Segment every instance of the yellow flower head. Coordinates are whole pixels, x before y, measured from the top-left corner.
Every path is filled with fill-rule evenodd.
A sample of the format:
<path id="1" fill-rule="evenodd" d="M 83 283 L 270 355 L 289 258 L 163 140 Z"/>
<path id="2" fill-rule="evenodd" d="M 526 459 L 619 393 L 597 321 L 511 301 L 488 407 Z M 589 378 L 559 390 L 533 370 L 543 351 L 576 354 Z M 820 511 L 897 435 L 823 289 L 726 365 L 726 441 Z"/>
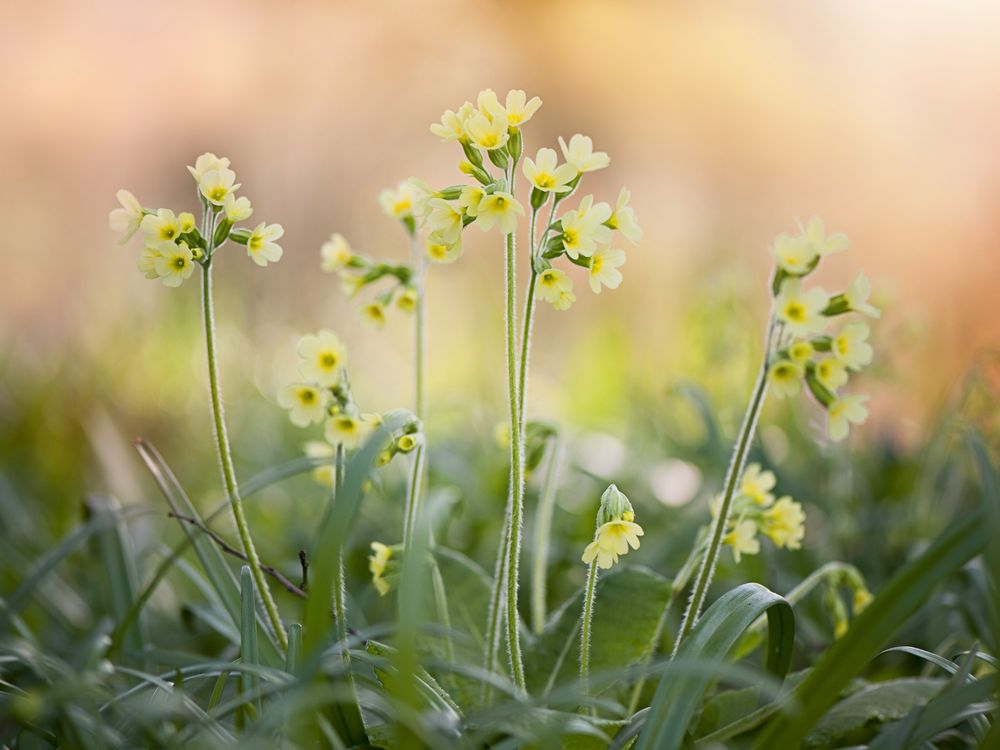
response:
<path id="1" fill-rule="evenodd" d="M 308 458 L 317 459 L 327 459 L 326 462 L 313 468 L 312 473 L 313 479 L 323 486 L 332 487 L 334 483 L 334 469 L 332 460 L 335 455 L 335 451 L 333 447 L 324 441 L 308 441 L 304 446 L 304 453 Z"/>
<path id="2" fill-rule="evenodd" d="M 735 563 L 740 563 L 742 554 L 754 555 L 760 552 L 760 543 L 757 537 L 757 524 L 751 520 L 743 520 L 736 523 L 730 532 L 723 537 L 723 543 L 729 545 L 732 549 Z"/>
<path id="3" fill-rule="evenodd" d="M 406 180 L 398 184 L 395 189 L 386 189 L 381 192 L 378 199 L 385 213 L 390 217 L 402 220 L 413 216 L 413 206 L 414 198 L 412 185 Z"/>
<path id="4" fill-rule="evenodd" d="M 797 340 L 788 347 L 788 353 L 790 358 L 794 361 L 804 365 L 807 362 L 813 357 L 815 350 L 812 344 L 806 340 Z"/>
<path id="5" fill-rule="evenodd" d="M 321 269 L 328 272 L 339 271 L 347 266 L 354 256 L 353 251 L 346 239 L 340 233 L 334 233 L 321 247 Z"/>
<path id="6" fill-rule="evenodd" d="M 430 131 L 445 141 L 462 141 L 467 140 L 465 128 L 465 123 L 473 114 L 475 110 L 471 102 L 466 102 L 456 111 L 446 110 L 442 116 L 440 123 L 435 123 L 430 126 Z"/>
<path id="7" fill-rule="evenodd" d="M 251 232 L 246 244 L 248 256 L 259 266 L 265 266 L 270 262 L 277 262 L 283 256 L 283 249 L 274 241 L 283 237 L 284 229 L 280 224 L 267 225 L 261 221 Z"/>
<path id="8" fill-rule="evenodd" d="M 506 96 L 504 111 L 507 121 L 511 127 L 519 127 L 530 120 L 533 115 L 542 106 L 542 100 L 536 96 L 528 100 L 524 90 L 509 90 Z"/>
<path id="9" fill-rule="evenodd" d="M 826 388 L 832 392 L 847 383 L 848 379 L 848 373 L 846 365 L 838 359 L 832 358 L 825 358 L 817 362 L 815 372 L 817 380 Z"/>
<path id="10" fill-rule="evenodd" d="M 834 441 L 841 441 L 847 436 L 851 424 L 858 425 L 863 424 L 868 416 L 868 410 L 864 403 L 870 398 L 866 395 L 853 395 L 837 399 L 828 406 L 828 437 Z"/>
<path id="11" fill-rule="evenodd" d="M 599 245 L 609 244 L 611 240 L 611 229 L 605 225 L 611 215 L 611 207 L 605 202 L 594 204 L 592 195 L 587 195 L 581 201 L 577 209 L 566 212 L 560 219 L 562 230 L 562 241 L 568 255 L 575 259 L 581 256 L 590 257 Z"/>
<path id="12" fill-rule="evenodd" d="M 802 236 L 793 237 L 783 233 L 776 238 L 772 247 L 772 254 L 778 267 L 790 274 L 796 276 L 805 274 L 813 268 L 815 262 L 819 256 L 818 252 L 812 243 Z"/>
<path id="13" fill-rule="evenodd" d="M 610 159 L 606 152 L 594 152 L 592 139 L 581 134 L 574 134 L 568 144 L 559 136 L 559 143 L 566 161 L 582 173 L 590 172 L 607 167 L 610 163 Z"/>
<path id="14" fill-rule="evenodd" d="M 338 274 L 340 281 L 341 290 L 347 297 L 352 298 L 365 286 L 365 280 L 363 275 L 357 275 L 351 272 L 347 269 L 341 269 Z"/>
<path id="15" fill-rule="evenodd" d="M 395 301 L 396 306 L 402 311 L 408 313 L 414 312 L 417 306 L 418 300 L 418 294 L 417 290 L 411 287 L 406 287 L 400 292 Z"/>
<path id="16" fill-rule="evenodd" d="M 472 143 L 486 150 L 495 150 L 505 146 L 509 138 L 507 118 L 499 111 L 490 119 L 488 109 L 485 113 L 482 109 L 464 122 L 465 131 Z"/>
<path id="17" fill-rule="evenodd" d="M 634 210 L 628 203 L 630 199 L 630 192 L 627 188 L 622 187 L 618 196 L 614 210 L 605 224 L 611 228 L 620 232 L 632 244 L 638 243 L 642 237 L 642 230 L 637 221 Z"/>
<path id="18" fill-rule="evenodd" d="M 846 234 L 840 231 L 826 236 L 823 220 L 816 216 L 810 218 L 803 235 L 818 255 L 825 256 L 846 250 L 851 245 Z"/>
<path id="19" fill-rule="evenodd" d="M 412 204 L 412 211 L 415 218 L 422 219 L 427 215 L 430 209 L 429 204 L 430 200 L 434 198 L 440 197 L 440 194 L 419 178 L 411 176 L 407 181 Z"/>
<path id="20" fill-rule="evenodd" d="M 804 526 L 805 515 L 800 504 L 794 501 L 788 496 L 784 496 L 763 512 L 763 533 L 768 536 L 776 546 L 794 550 L 799 549 L 805 532 Z"/>
<path id="21" fill-rule="evenodd" d="M 178 222 L 181 234 L 187 234 L 193 232 L 196 228 L 196 220 L 193 214 L 189 212 L 183 212 L 178 215 Z"/>
<path id="22" fill-rule="evenodd" d="M 148 279 L 156 279 L 161 276 L 156 269 L 156 260 L 161 254 L 158 248 L 159 242 L 156 246 L 145 246 L 141 251 L 137 262 L 137 266 L 141 273 Z"/>
<path id="23" fill-rule="evenodd" d="M 867 342 L 870 332 L 868 325 L 862 322 L 855 322 L 845 326 L 833 340 L 832 345 L 832 351 L 835 357 L 849 368 L 856 371 L 871 363 L 873 356 L 873 348 Z"/>
<path id="24" fill-rule="evenodd" d="M 384 578 L 387 566 L 392 556 L 392 550 L 387 546 L 379 542 L 371 542 L 372 553 L 369 557 L 369 570 L 372 574 L 373 584 L 381 596 L 386 595 L 390 589 L 389 583 Z"/>
<path id="25" fill-rule="evenodd" d="M 170 241 L 163 241 L 157 247 L 159 254 L 154 261 L 154 267 L 158 276 L 162 279 L 164 285 L 170 287 L 177 287 L 192 274 L 195 265 L 191 251 L 186 243 L 174 243 Z"/>
<path id="26" fill-rule="evenodd" d="M 882 315 L 879 309 L 868 303 L 871 292 L 871 283 L 867 276 L 861 271 L 844 293 L 849 309 L 855 311 L 873 318 L 878 318 Z"/>
<path id="27" fill-rule="evenodd" d="M 862 587 L 854 590 L 852 601 L 852 611 L 855 617 L 862 613 L 870 604 L 874 598 L 870 591 L 866 588 Z"/>
<path id="28" fill-rule="evenodd" d="M 802 364 L 796 361 L 787 359 L 780 359 L 770 366 L 768 374 L 772 391 L 780 398 L 787 397 L 794 397 L 800 392 L 802 379 L 804 375 L 804 368 Z"/>
<path id="29" fill-rule="evenodd" d="M 198 157 L 194 166 L 188 166 L 187 168 L 195 180 L 200 183 L 203 176 L 209 171 L 227 169 L 230 165 L 230 160 L 227 158 L 221 158 L 210 152 L 206 152 Z"/>
<path id="30" fill-rule="evenodd" d="M 372 423 L 361 418 L 344 414 L 338 414 L 326 420 L 324 431 L 325 437 L 331 444 L 340 445 L 349 450 L 357 447 L 367 438 L 373 427 Z"/>
<path id="31" fill-rule="evenodd" d="M 122 207 L 111 210 L 109 214 L 109 226 L 112 231 L 123 233 L 123 237 L 120 244 L 127 242 L 139 228 L 142 222 L 144 215 L 142 206 L 130 191 L 122 189 L 117 192 L 116 197 Z"/>
<path id="32" fill-rule="evenodd" d="M 428 258 L 433 262 L 441 264 L 447 264 L 455 261 L 462 255 L 462 240 L 460 235 L 454 242 L 447 242 L 444 238 L 437 234 L 431 233 L 428 237 L 426 243 L 426 253 Z"/>
<path id="33" fill-rule="evenodd" d="M 597 529 L 594 541 L 587 545 L 581 558 L 583 562 L 589 565 L 596 560 L 599 568 L 608 569 L 618 562 L 619 557 L 627 553 L 629 548 L 638 549 L 640 545 L 639 539 L 644 533 L 642 528 L 637 523 L 623 520 L 617 520 L 605 523 Z"/>
<path id="34" fill-rule="evenodd" d="M 535 161 L 529 158 L 525 159 L 522 167 L 525 176 L 536 189 L 546 192 L 565 192 L 571 189 L 568 183 L 576 177 L 577 173 L 576 168 L 569 164 L 557 165 L 557 153 L 551 148 L 540 148 L 537 153 Z"/>
<path id="35" fill-rule="evenodd" d="M 396 447 L 399 451 L 399 452 L 404 454 L 412 452 L 417 446 L 421 445 L 423 441 L 423 437 L 419 434 L 406 434 L 399 437 L 396 441 Z"/>
<path id="36" fill-rule="evenodd" d="M 486 194 L 484 189 L 479 186 L 467 186 L 462 189 L 457 202 L 458 207 L 469 217 L 476 217 L 478 214 L 478 208 L 480 203 Z"/>
<path id="37" fill-rule="evenodd" d="M 540 273 L 537 280 L 537 292 L 542 299 L 552 304 L 558 309 L 563 310 L 568 308 L 575 298 L 572 294 L 573 283 L 564 272 L 555 268 L 549 268 Z"/>
<path id="38" fill-rule="evenodd" d="M 208 202 L 217 206 L 224 206 L 226 198 L 242 185 L 235 183 L 236 175 L 233 170 L 227 168 L 211 169 L 204 173 L 199 180 L 199 188 L 201 193 Z"/>
<path id="39" fill-rule="evenodd" d="M 463 216 L 462 212 L 446 200 L 439 198 L 433 198 L 428 201 L 429 212 L 426 217 L 426 223 L 432 232 L 449 243 L 455 242 L 460 236 L 463 226 Z"/>
<path id="40" fill-rule="evenodd" d="M 339 382 L 342 371 L 347 361 L 347 353 L 345 347 L 334 333 L 328 330 L 322 330 L 316 335 L 308 335 L 301 338 L 296 349 L 301 359 L 299 369 L 305 379 L 327 387 L 335 385 Z"/>
<path id="41" fill-rule="evenodd" d="M 147 243 L 152 245 L 158 242 L 177 240 L 181 233 L 180 221 L 172 210 L 164 208 L 159 208 L 156 213 L 144 216 L 141 220 L 141 226 Z"/>
<path id="42" fill-rule="evenodd" d="M 806 290 L 802 289 L 799 279 L 791 278 L 784 281 L 774 303 L 777 317 L 793 335 L 804 337 L 820 331 L 825 327 L 827 320 L 823 314 L 829 298 L 826 292 L 819 287 Z"/>
<path id="43" fill-rule="evenodd" d="M 245 197 L 236 198 L 234 194 L 228 194 L 223 201 L 223 208 L 225 215 L 229 222 L 234 223 L 245 220 L 251 216 L 253 212 L 253 208 L 249 199 Z"/>
<path id="44" fill-rule="evenodd" d="M 522 206 L 511 193 L 503 191 L 495 191 L 494 193 L 487 195 L 480 201 L 477 211 L 477 224 L 483 231 L 487 231 L 498 225 L 503 234 L 510 234 L 515 230 L 518 216 L 523 216 L 525 212 Z"/>
<path id="45" fill-rule="evenodd" d="M 740 493 L 749 498 L 758 506 L 769 506 L 774 500 L 774 496 L 770 493 L 776 484 L 776 478 L 773 472 L 762 469 L 758 463 L 751 463 L 745 468 L 740 484 Z"/>
<path id="46" fill-rule="evenodd" d="M 384 327 L 386 318 L 385 311 L 385 307 L 381 302 L 373 301 L 363 305 L 359 309 L 363 323 L 372 329 L 379 330 Z"/>
<path id="47" fill-rule="evenodd" d="M 601 293 L 602 285 L 610 289 L 617 289 L 621 283 L 623 278 L 618 268 L 624 264 L 626 260 L 625 251 L 606 247 L 594 253 L 590 258 L 589 281 L 591 289 L 597 294 Z"/>
<path id="48" fill-rule="evenodd" d="M 279 392 L 278 397 L 279 404 L 290 411 L 290 418 L 293 424 L 300 427 L 305 427 L 313 423 L 322 422 L 326 415 L 327 392 L 314 385 L 305 383 L 294 383 L 286 386 Z"/>

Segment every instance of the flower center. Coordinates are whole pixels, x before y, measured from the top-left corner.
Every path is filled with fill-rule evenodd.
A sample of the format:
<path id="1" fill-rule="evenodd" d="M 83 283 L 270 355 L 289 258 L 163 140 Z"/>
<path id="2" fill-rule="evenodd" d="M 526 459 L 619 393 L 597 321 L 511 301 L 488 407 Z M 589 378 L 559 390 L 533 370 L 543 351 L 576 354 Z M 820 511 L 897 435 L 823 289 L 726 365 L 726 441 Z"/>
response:
<path id="1" fill-rule="evenodd" d="M 332 352 L 323 353 L 320 357 L 320 363 L 323 368 L 328 369 L 332 369 L 337 363 L 337 358 Z"/>
<path id="2" fill-rule="evenodd" d="M 804 306 L 798 302 L 791 302 L 786 305 L 785 312 L 788 319 L 797 322 L 805 321 L 806 315 L 806 311 Z"/>

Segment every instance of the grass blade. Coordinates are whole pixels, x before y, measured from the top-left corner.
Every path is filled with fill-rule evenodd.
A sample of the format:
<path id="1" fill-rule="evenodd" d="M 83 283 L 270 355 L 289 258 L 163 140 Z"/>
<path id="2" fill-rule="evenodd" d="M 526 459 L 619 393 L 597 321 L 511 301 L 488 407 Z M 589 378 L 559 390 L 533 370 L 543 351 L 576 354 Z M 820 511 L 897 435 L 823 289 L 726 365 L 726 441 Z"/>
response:
<path id="1" fill-rule="evenodd" d="M 260 664 L 259 655 L 257 633 L 256 600 L 252 574 L 249 566 L 245 565 L 241 567 L 241 638 L 240 651 L 242 664 L 256 666 Z M 257 717 L 261 716 L 261 709 L 259 677 L 253 671 L 243 674 L 243 687 L 245 692 L 249 693 L 252 697 Z"/>

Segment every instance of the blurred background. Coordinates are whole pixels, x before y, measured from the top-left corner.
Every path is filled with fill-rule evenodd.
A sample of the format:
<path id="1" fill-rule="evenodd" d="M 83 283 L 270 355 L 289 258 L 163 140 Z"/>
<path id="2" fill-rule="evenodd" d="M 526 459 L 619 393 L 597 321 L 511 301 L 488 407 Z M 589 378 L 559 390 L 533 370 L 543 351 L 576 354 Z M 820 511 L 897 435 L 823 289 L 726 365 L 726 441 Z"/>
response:
<path id="1" fill-rule="evenodd" d="M 97 2 L 4 3 L 0 8 L 2 291 L 0 295 L 0 484 L 10 506 L 32 504 L 53 533 L 74 524 L 76 503 L 86 490 L 111 491 L 127 504 L 156 501 L 128 443 L 139 434 L 154 441 L 198 498 L 219 498 L 212 451 L 195 276 L 176 291 L 145 279 L 134 268 L 140 240 L 121 248 L 106 223 L 117 189 L 127 187 L 146 205 L 194 211 L 198 204 L 186 166 L 205 150 L 229 157 L 259 220 L 283 224 L 285 257 L 261 270 L 233 246 L 219 258 L 216 280 L 225 391 L 240 475 L 298 456 L 309 434 L 290 426 L 274 395 L 294 374 L 296 340 L 304 333 L 331 327 L 349 344 L 354 389 L 365 408 L 381 411 L 410 404 L 411 322 L 395 312 L 382 333 L 365 329 L 333 276 L 319 272 L 319 246 L 337 230 L 359 250 L 387 260 L 407 258 L 405 234 L 378 207 L 378 191 L 414 174 L 438 186 L 457 182 L 460 151 L 429 134 L 428 125 L 484 88 L 521 88 L 545 102 L 524 133 L 528 153 L 581 131 L 612 156 L 612 167 L 586 178 L 585 190 L 609 202 L 627 184 L 646 237 L 629 253 L 621 289 L 595 297 L 577 276 L 578 301 L 568 313 L 541 306 L 535 336 L 529 414 L 556 420 L 581 441 L 573 459 L 587 477 L 634 476 L 630 493 L 647 512 L 714 491 L 701 477 L 723 471 L 726 455 L 683 448 L 700 423 L 669 402 L 680 384 L 692 382 L 727 436 L 739 420 L 758 359 L 772 237 L 814 214 L 852 237 L 852 249 L 823 265 L 820 282 L 832 291 L 864 267 L 886 312 L 875 328 L 876 364 L 858 382 L 873 393 L 873 419 L 844 445 L 792 450 L 818 434 L 819 415 L 804 404 L 777 404 L 762 435 L 769 463 L 778 467 L 805 454 L 827 468 L 818 484 L 803 458 L 785 474 L 808 503 L 831 488 L 860 502 L 895 492 L 890 466 L 903 451 L 911 469 L 921 464 L 920 446 L 970 368 L 998 339 L 1000 159 L 1000 6 L 993 2 L 551 3 Z M 460 263 L 430 269 L 430 429 L 434 472 L 473 498 L 486 489 L 491 504 L 466 511 L 499 525 L 504 483 L 503 451 L 492 439 L 504 411 L 501 248 L 495 236 L 472 232 Z M 255 512 L 281 525 L 323 494 L 304 482 L 278 491 Z M 882 483 L 861 500 L 836 470 L 871 445 L 872 474 Z M 290 562 L 310 531 L 308 520 L 262 546 L 267 557 Z M 563 509 L 592 508 L 600 491 L 597 480 L 565 494 Z M 456 547 L 472 541 L 471 523 L 454 531 Z M 997 382 L 995 365 L 978 380 L 988 394 Z M 477 454 L 491 469 L 474 473 L 464 454 Z M 576 515 L 579 536 L 586 538 L 590 516 Z"/>

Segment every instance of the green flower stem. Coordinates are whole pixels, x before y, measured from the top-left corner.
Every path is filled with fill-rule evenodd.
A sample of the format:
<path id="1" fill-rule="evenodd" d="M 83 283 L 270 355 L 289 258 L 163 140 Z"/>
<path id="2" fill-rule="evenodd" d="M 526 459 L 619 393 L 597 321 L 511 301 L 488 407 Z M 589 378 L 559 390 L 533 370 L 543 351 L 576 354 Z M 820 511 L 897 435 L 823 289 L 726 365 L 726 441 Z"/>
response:
<path id="1" fill-rule="evenodd" d="M 418 237 L 415 233 L 411 236 L 411 245 L 416 282 L 417 301 L 414 319 L 415 323 L 414 338 L 414 359 L 415 415 L 422 423 L 425 418 L 426 304 L 425 294 L 426 264 L 420 252 Z M 406 549 L 410 548 L 423 489 L 424 477 L 426 441 L 426 429 L 423 425 L 424 441 L 416 447 L 413 453 L 412 464 L 404 511 L 403 545 Z"/>
<path id="2" fill-rule="evenodd" d="M 263 572 L 244 511 L 236 477 L 226 426 L 218 366 L 217 348 L 212 287 L 212 243 L 214 215 L 207 209 L 204 229 L 208 245 L 202 276 L 202 307 L 214 429 L 224 486 L 244 552 L 257 589 L 260 594 L 274 633 L 282 649 L 287 649 L 288 639 L 275 602 Z"/>
<path id="3" fill-rule="evenodd" d="M 511 496 L 509 493 L 505 510 L 501 541 L 494 569 L 494 574 L 487 619 L 485 653 L 485 666 L 488 671 L 496 670 L 501 632 L 503 594 L 506 588 L 506 572 L 507 550 L 510 526 L 511 504 Z M 483 683 L 483 699 L 484 705 L 489 703 L 492 693 L 492 686 L 487 682 Z"/>
<path id="4" fill-rule="evenodd" d="M 761 410 L 765 401 L 768 383 L 768 368 L 775 326 L 773 312 L 767 326 L 763 358 L 728 469 L 724 484 L 723 500 L 710 531 L 708 544 L 701 562 L 690 599 L 683 617 L 681 627 L 674 644 L 673 655 L 676 654 L 681 643 L 695 625 L 705 601 L 710 583 L 714 574 L 737 486 L 744 469 Z"/>
<path id="5" fill-rule="evenodd" d="M 596 592 L 596 584 L 598 572 L 597 561 L 595 560 L 590 564 L 581 621 L 580 672 L 580 681 L 582 694 L 589 697 L 590 644 L 591 629 Z"/>
<path id="6" fill-rule="evenodd" d="M 564 447 L 562 439 L 557 435 L 550 440 L 549 457 L 535 518 L 534 531 L 531 604 L 532 628 L 537 634 L 543 630 L 546 618 L 546 580 L 548 549 L 552 518 L 560 471 L 563 460 Z"/>

